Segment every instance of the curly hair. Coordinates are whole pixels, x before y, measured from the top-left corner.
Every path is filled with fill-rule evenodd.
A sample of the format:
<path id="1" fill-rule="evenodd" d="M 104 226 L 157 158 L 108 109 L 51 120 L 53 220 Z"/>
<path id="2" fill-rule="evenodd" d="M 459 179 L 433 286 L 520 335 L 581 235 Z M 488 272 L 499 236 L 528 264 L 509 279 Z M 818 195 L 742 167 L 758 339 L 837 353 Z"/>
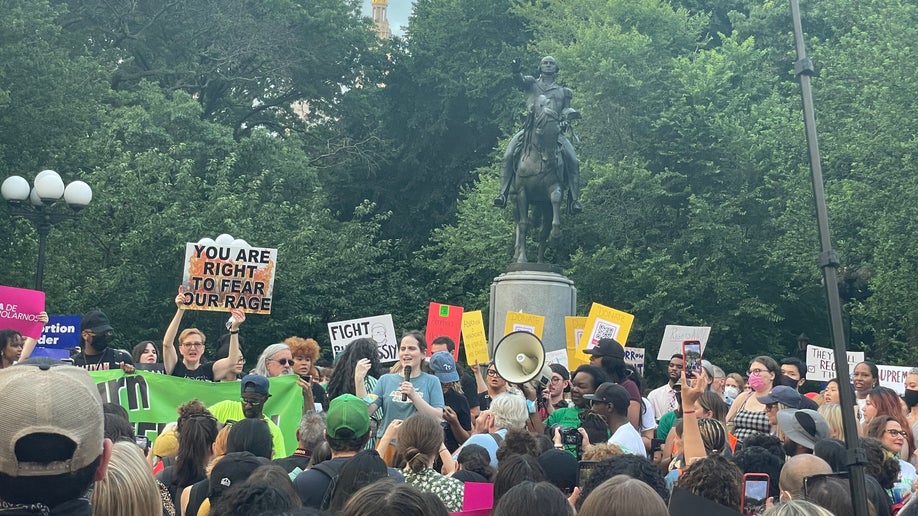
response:
<path id="1" fill-rule="evenodd" d="M 361 359 L 368 359 L 372 362 L 368 375 L 377 377 L 380 366 L 380 362 L 376 342 L 368 338 L 361 338 L 353 341 L 347 346 L 338 358 L 335 366 L 330 376 L 326 391 L 329 399 L 333 399 L 342 394 L 354 394 L 354 371 L 357 364 Z"/>
<path id="2" fill-rule="evenodd" d="M 768 475 L 772 480 L 769 484 L 769 496 L 778 496 L 780 492 L 779 486 L 777 480 L 779 478 L 784 462 L 764 448 L 760 447 L 745 447 L 734 456 L 733 461 L 740 469 L 742 473 L 763 473 Z"/>
<path id="3" fill-rule="evenodd" d="M 612 444 L 602 443 L 600 444 L 593 445 L 583 450 L 582 460 L 587 461 L 600 461 L 624 454 L 621 447 Z"/>
<path id="4" fill-rule="evenodd" d="M 396 450 L 406 459 L 406 467 L 415 473 L 419 473 L 428 467 L 428 463 L 437 456 L 439 448 L 443 442 L 443 433 L 442 428 L 438 422 L 432 418 L 420 413 L 415 413 L 408 417 L 399 428 Z"/>
<path id="5" fill-rule="evenodd" d="M 462 470 L 471 471 L 476 473 L 482 476 L 491 482 L 496 472 L 490 465 L 490 457 L 487 450 L 482 446 L 474 444 L 466 444 L 460 450 L 456 460 L 461 466 Z"/>
<path id="6" fill-rule="evenodd" d="M 684 488 L 697 495 L 724 506 L 736 510 L 740 510 L 741 498 L 742 473 L 737 465 L 720 455 L 710 455 L 695 462 L 686 468 L 676 482 L 675 486 Z"/>
<path id="7" fill-rule="evenodd" d="M 785 459 L 785 454 L 781 440 L 777 436 L 761 433 L 757 433 L 746 438 L 743 443 L 743 449 L 747 449 L 753 447 L 760 447 L 765 449 L 783 462 Z"/>
<path id="8" fill-rule="evenodd" d="M 901 469 L 897 458 L 887 451 L 882 442 L 877 439 L 870 437 L 863 437 L 860 441 L 866 453 L 868 462 L 865 466 L 865 472 L 875 478 L 884 489 L 891 489 L 898 479 Z"/>
<path id="9" fill-rule="evenodd" d="M 496 452 L 496 457 L 499 463 L 504 458 L 514 454 L 529 455 L 538 459 L 540 452 L 540 447 L 538 441 L 534 435 L 524 429 L 509 429 L 503 441 L 498 448 Z"/>
<path id="10" fill-rule="evenodd" d="M 305 357 L 311 360 L 314 364 L 319 357 L 320 349 L 318 342 L 311 338 L 303 338 L 296 336 L 291 336 L 283 341 L 284 344 L 287 344 L 295 358 L 299 356 Z"/>
<path id="11" fill-rule="evenodd" d="M 589 478 L 584 484 L 580 486 L 581 494 L 577 504 L 577 510 L 592 491 L 605 481 L 617 475 L 626 475 L 646 483 L 664 500 L 668 500 L 669 494 L 663 477 L 658 467 L 650 460 L 644 457 L 630 454 L 624 454 L 601 461 L 597 464 Z"/>

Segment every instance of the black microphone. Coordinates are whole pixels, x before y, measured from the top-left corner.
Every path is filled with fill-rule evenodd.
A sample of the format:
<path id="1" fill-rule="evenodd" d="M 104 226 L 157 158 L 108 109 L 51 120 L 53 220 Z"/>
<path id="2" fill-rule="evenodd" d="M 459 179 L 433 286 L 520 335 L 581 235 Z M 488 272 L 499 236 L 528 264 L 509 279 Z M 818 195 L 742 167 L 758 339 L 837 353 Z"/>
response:
<path id="1" fill-rule="evenodd" d="M 404 368 L 404 381 L 409 382 L 410 380 L 410 376 L 412 369 L 410 365 L 406 365 Z M 406 402 L 407 400 L 407 394 L 403 392 L 402 397 L 402 402 Z"/>

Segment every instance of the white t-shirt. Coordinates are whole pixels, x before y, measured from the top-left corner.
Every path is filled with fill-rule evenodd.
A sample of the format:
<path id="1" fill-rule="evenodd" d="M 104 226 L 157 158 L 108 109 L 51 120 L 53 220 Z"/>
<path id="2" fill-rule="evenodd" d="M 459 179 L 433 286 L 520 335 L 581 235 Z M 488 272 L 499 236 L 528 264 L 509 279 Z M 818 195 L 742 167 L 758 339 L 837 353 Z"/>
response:
<path id="1" fill-rule="evenodd" d="M 642 437 L 634 427 L 629 423 L 625 423 L 619 427 L 608 441 L 609 444 L 614 444 L 620 446 L 625 453 L 646 457 L 646 449 Z"/>
<path id="2" fill-rule="evenodd" d="M 657 419 L 653 407 L 648 398 L 642 398 L 642 401 L 645 411 L 640 420 L 640 432 L 642 433 L 648 430 L 653 430 L 657 428 Z"/>

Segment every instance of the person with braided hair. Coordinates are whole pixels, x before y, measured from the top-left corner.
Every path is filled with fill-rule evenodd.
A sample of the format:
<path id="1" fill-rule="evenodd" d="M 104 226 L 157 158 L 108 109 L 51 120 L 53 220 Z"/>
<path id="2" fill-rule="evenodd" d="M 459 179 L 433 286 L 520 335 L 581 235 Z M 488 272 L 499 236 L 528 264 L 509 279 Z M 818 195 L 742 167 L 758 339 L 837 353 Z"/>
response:
<path id="1" fill-rule="evenodd" d="M 429 492 L 437 496 L 446 506 L 449 511 L 454 512 L 462 510 L 464 484 L 460 480 L 444 476 L 432 469 L 434 461 L 440 452 L 445 449 L 442 429 L 438 421 L 421 413 L 415 413 L 404 420 L 398 430 L 397 450 L 406 461 L 406 465 L 403 471 L 405 482 L 424 492 Z"/>

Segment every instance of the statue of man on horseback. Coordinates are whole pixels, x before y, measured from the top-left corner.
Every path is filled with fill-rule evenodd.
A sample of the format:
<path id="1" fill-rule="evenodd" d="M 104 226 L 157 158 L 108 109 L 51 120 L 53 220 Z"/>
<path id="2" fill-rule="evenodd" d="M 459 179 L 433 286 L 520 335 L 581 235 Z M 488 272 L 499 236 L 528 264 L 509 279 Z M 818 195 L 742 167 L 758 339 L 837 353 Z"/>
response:
<path id="1" fill-rule="evenodd" d="M 555 81 L 559 68 L 555 59 L 548 55 L 540 61 L 540 76 L 536 78 L 522 75 L 519 60 L 512 61 L 513 78 L 517 86 L 527 93 L 527 106 L 529 114 L 524 128 L 513 137 L 507 147 L 501 169 L 499 193 L 494 200 L 494 206 L 505 207 L 516 170 L 515 166 L 521 152 L 524 133 L 532 128 L 536 103 L 543 96 L 547 107 L 561 116 L 562 131 L 558 137 L 564 168 L 562 175 L 565 190 L 569 193 L 568 205 L 571 213 L 577 213 L 583 210 L 579 201 L 579 162 L 574 149 L 568 138 L 564 136 L 564 130 L 569 128 L 569 122 L 580 118 L 580 114 L 569 106 L 573 94 L 571 89 L 562 86 Z"/>

